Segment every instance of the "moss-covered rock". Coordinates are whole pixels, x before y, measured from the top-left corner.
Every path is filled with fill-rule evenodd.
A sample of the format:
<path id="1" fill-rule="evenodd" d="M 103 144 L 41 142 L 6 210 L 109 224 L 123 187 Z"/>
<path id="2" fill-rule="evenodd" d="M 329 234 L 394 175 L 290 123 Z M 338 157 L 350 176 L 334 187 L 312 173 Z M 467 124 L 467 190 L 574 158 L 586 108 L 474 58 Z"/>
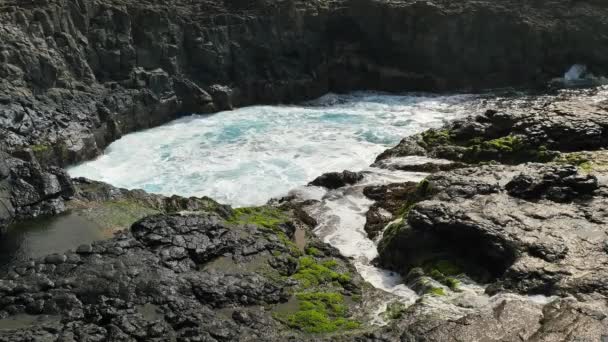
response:
<path id="1" fill-rule="evenodd" d="M 309 247 L 305 249 L 305 251 L 307 255 L 316 256 L 322 255 L 322 252 L 318 249 L 314 247 Z"/>
<path id="2" fill-rule="evenodd" d="M 446 145 L 451 143 L 452 141 L 451 133 L 449 129 L 441 129 L 439 130 L 431 129 L 421 133 L 423 147 L 429 149 L 441 145 Z"/>
<path id="3" fill-rule="evenodd" d="M 33 144 L 35 145 L 31 145 L 30 148 L 34 153 L 41 153 L 49 150 L 50 148 L 50 146 L 45 144 Z"/>
<path id="4" fill-rule="evenodd" d="M 407 305 L 398 301 L 396 301 L 388 304 L 385 312 L 384 315 L 387 319 L 393 320 L 400 319 L 404 314 L 407 308 Z"/>
<path id="5" fill-rule="evenodd" d="M 425 265 L 424 270 L 430 277 L 434 279 L 453 290 L 457 290 L 461 282 L 457 279 L 453 277 L 460 274 L 463 272 L 461 267 L 455 263 L 448 260 L 441 259 L 441 260 L 430 262 Z"/>
<path id="6" fill-rule="evenodd" d="M 445 296 L 446 294 L 444 289 L 439 287 L 432 287 L 434 288 L 430 288 L 426 293 L 434 296 Z"/>
<path id="7" fill-rule="evenodd" d="M 226 221 L 232 224 L 254 224 L 275 234 L 290 250 L 292 254 L 297 255 L 302 253 L 291 237 L 295 232 L 295 227 L 289 223 L 293 219 L 287 211 L 273 206 L 260 206 L 258 207 L 244 207 L 234 209 L 232 214 Z"/>
<path id="8" fill-rule="evenodd" d="M 377 162 L 386 158 L 413 155 L 422 155 L 435 158 L 441 158 L 471 164 L 493 161 L 508 164 L 519 164 L 525 162 L 547 162 L 552 160 L 560 153 L 556 151 L 570 151 L 580 144 L 588 144 L 577 140 L 575 134 L 571 131 L 572 127 L 567 121 L 556 123 L 541 122 L 535 117 L 526 116 L 515 113 L 508 113 L 488 110 L 484 114 L 465 118 L 448 124 L 440 129 L 431 129 L 417 135 L 402 140 L 397 146 L 382 153 L 378 158 Z M 531 135 L 530 128 L 530 123 L 525 120 L 530 120 L 534 122 L 536 130 Z M 595 139 L 592 143 L 601 145 L 601 139 Z M 552 129 L 550 124 L 556 124 Z M 521 121 L 521 125 L 516 124 Z"/>
<path id="9" fill-rule="evenodd" d="M 351 276 L 347 273 L 341 273 L 334 270 L 338 265 L 335 259 L 319 262 L 310 256 L 304 256 L 299 259 L 299 265 L 297 273 L 293 275 L 293 278 L 299 281 L 303 287 L 307 288 L 313 286 L 324 284 L 334 281 L 343 284 L 351 281 Z"/>
<path id="10" fill-rule="evenodd" d="M 297 266 L 292 274 L 286 277 L 285 282 L 292 284 L 291 297 L 288 302 L 277 306 L 272 309 L 274 318 L 290 329 L 309 334 L 325 334 L 356 329 L 361 326 L 361 322 L 351 316 L 364 294 L 361 279 L 355 272 L 354 267 L 345 259 L 338 256 L 332 248 L 321 244 L 314 236 L 304 250 L 305 254 L 295 259 Z"/>
<path id="11" fill-rule="evenodd" d="M 521 136 L 513 135 L 507 135 L 495 139 L 485 140 L 478 138 L 471 140 L 467 145 L 462 156 L 462 161 L 472 163 L 476 163 L 492 161 L 499 161 L 504 163 L 513 164 L 530 161 L 545 162 L 552 160 L 558 153 L 549 151 L 545 145 L 538 146 L 527 143 Z"/>
<path id="12" fill-rule="evenodd" d="M 597 167 L 603 164 L 608 164 L 606 160 L 602 160 L 600 153 L 588 152 L 575 152 L 571 153 L 566 153 L 562 154 L 554 160 L 558 164 L 566 165 L 565 164 L 578 166 L 579 170 L 585 173 L 590 173 Z"/>
<path id="13" fill-rule="evenodd" d="M 187 198 L 179 196 L 168 197 L 161 195 L 149 194 L 141 190 L 129 190 L 115 187 L 105 183 L 81 178 L 71 180 L 75 188 L 75 195 L 66 205 L 67 209 L 98 225 L 104 232 L 104 236 L 111 237 L 115 231 L 127 229 L 138 220 L 150 215 L 162 213 L 166 214 L 185 211 L 190 212 L 212 212 L 224 217 L 231 216 L 231 210 L 229 206 L 222 205 L 207 197 L 198 198 L 194 197 Z"/>
<path id="14" fill-rule="evenodd" d="M 267 228 L 276 229 L 279 225 L 288 221 L 288 217 L 286 213 L 277 208 L 269 206 L 262 206 L 258 207 L 246 207 L 233 209 L 233 215 L 226 220 L 230 223 L 239 224 L 255 224 Z"/>
<path id="15" fill-rule="evenodd" d="M 397 219 L 387 226 L 384 231 L 381 239 L 378 245 L 378 250 L 381 251 L 386 250 L 388 246 L 399 242 L 393 240 L 401 234 L 405 235 L 409 234 L 408 229 L 407 220 L 410 210 L 419 202 L 430 197 L 433 193 L 433 187 L 430 181 L 426 178 L 417 184 L 414 190 L 410 192 L 406 199 L 402 204 L 401 208 L 396 212 Z"/>
<path id="16" fill-rule="evenodd" d="M 338 331 L 349 330 L 357 328 L 361 325 L 360 322 L 348 318 L 348 307 L 342 294 L 335 292 L 302 292 L 295 295 L 299 303 L 297 311 L 285 317 L 285 321 L 288 326 L 308 333 L 330 333 Z"/>

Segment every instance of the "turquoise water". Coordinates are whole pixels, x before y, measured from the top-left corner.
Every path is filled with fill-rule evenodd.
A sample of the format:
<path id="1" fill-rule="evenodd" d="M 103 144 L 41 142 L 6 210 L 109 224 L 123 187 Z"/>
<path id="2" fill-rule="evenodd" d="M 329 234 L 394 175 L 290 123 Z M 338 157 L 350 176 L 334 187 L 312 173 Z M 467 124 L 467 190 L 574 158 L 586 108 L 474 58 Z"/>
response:
<path id="1" fill-rule="evenodd" d="M 362 92 L 348 95 L 327 95 L 319 99 L 302 105 L 280 106 L 255 106 L 209 115 L 192 115 L 153 129 L 127 135 L 110 145 L 103 156 L 70 169 L 69 174 L 104 181 L 124 188 L 141 188 L 150 192 L 169 195 L 176 194 L 187 196 L 210 196 L 222 202 L 238 206 L 263 204 L 272 197 L 278 197 L 328 171 L 359 170 L 372 163 L 376 155 L 399 141 L 402 137 L 433 127 L 438 127 L 445 121 L 467 114 L 476 103 L 476 97 L 469 95 L 442 96 L 413 94 L 395 95 Z"/>

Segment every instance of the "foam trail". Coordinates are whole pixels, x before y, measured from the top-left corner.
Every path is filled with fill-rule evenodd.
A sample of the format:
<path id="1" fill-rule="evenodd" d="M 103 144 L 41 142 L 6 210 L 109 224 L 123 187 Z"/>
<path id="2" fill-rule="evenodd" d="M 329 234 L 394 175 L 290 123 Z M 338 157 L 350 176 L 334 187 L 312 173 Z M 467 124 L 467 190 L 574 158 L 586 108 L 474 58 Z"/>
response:
<path id="1" fill-rule="evenodd" d="M 300 106 L 255 106 L 209 115 L 193 115 L 150 130 L 127 135 L 110 145 L 103 156 L 70 169 L 72 177 L 81 176 L 103 181 L 126 188 L 141 188 L 149 192 L 187 196 L 209 196 L 219 201 L 236 206 L 258 205 L 265 203 L 271 198 L 286 195 L 290 189 L 298 197 L 320 200 L 308 209 L 318 222 L 315 233 L 340 251 L 343 255 L 351 257 L 360 274 L 374 286 L 400 297 L 403 302 L 412 303 L 418 296 L 403 284 L 400 275 L 375 267 L 370 262 L 378 255 L 376 244 L 368 238 L 364 229 L 366 213 L 373 202 L 364 196 L 362 191 L 366 185 L 421 180 L 425 174 L 380 169 L 367 167 L 377 155 L 406 136 L 440 125 L 446 121 L 467 115 L 479 103 L 478 98 L 468 95 L 443 96 L 414 94 L 402 95 L 389 95 L 373 93 L 356 93 L 349 95 L 328 95 Z M 365 179 L 356 185 L 328 192 L 322 188 L 301 186 L 324 172 L 346 170 L 354 171 L 367 170 Z M 422 158 L 406 159 L 395 161 L 401 163 L 419 163 L 427 161 Z"/>
<path id="2" fill-rule="evenodd" d="M 363 278 L 375 287 L 401 297 L 403 302 L 410 304 L 414 302 L 417 297 L 416 293 L 403 284 L 401 277 L 396 273 L 376 267 L 371 264 L 372 260 L 378 256 L 376 243 L 368 238 L 364 228 L 366 220 L 366 213 L 374 202 L 363 195 L 363 189 L 367 186 L 409 181 L 420 181 L 427 175 L 423 173 L 396 171 L 374 168 L 367 168 L 365 177 L 363 181 L 353 186 L 348 186 L 327 192 L 318 202 L 306 208 L 309 214 L 317 220 L 318 224 L 314 231 L 316 235 L 339 250 L 344 255 L 353 259 L 353 263 Z M 293 189 L 291 195 L 306 194 L 302 189 Z M 309 199 L 304 196 L 300 199 Z M 310 189 L 308 193 L 314 193 Z"/>
<path id="3" fill-rule="evenodd" d="M 433 95 L 390 95 L 363 92 L 347 95 L 327 95 L 317 100 L 296 106 L 255 106 L 209 115 L 192 115 L 159 127 L 127 135 L 110 145 L 103 156 L 69 169 L 70 176 L 91 178 L 129 189 L 141 188 L 149 192 L 169 195 L 198 196 L 205 195 L 234 206 L 261 205 L 271 198 L 284 195 L 291 189 L 306 183 L 324 172 L 348 169 L 354 171 L 360 170 L 371 163 L 376 155 L 405 136 L 433 127 L 439 127 L 444 121 L 467 115 L 477 98 L 470 95 L 439 96 Z"/>

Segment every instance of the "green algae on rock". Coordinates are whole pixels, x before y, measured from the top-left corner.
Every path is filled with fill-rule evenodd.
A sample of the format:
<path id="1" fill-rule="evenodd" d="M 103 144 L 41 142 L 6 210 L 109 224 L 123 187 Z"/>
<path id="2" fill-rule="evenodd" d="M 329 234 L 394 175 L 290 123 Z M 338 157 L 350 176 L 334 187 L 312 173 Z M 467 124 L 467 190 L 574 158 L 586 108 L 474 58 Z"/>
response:
<path id="1" fill-rule="evenodd" d="M 330 333 L 343 330 L 351 330 L 359 327 L 360 323 L 354 320 L 349 319 L 347 315 L 348 311 L 348 307 L 344 304 L 344 296 L 336 292 L 304 292 L 296 294 L 299 306 L 296 312 L 285 317 L 289 326 L 309 333 Z"/>

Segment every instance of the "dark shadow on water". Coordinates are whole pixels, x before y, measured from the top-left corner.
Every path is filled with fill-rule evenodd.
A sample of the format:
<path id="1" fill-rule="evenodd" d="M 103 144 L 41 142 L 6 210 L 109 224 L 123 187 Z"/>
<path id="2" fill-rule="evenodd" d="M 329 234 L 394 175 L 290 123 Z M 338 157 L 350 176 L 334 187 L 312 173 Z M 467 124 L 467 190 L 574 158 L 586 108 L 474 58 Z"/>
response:
<path id="1" fill-rule="evenodd" d="M 23 222 L 10 226 L 4 234 L 0 236 L 0 274 L 6 272 L 9 266 L 28 259 L 42 257 L 49 254 L 67 251 L 81 245 L 106 238 L 101 227 L 95 223 L 75 213 L 67 213 L 60 216 L 40 218 Z"/>
<path id="2" fill-rule="evenodd" d="M 5 330 L 23 329 L 35 326 L 46 325 L 53 325 L 59 323 L 60 319 L 60 316 L 44 315 L 36 315 L 22 314 L 18 314 L 4 319 L 0 319 L 0 331 Z"/>

